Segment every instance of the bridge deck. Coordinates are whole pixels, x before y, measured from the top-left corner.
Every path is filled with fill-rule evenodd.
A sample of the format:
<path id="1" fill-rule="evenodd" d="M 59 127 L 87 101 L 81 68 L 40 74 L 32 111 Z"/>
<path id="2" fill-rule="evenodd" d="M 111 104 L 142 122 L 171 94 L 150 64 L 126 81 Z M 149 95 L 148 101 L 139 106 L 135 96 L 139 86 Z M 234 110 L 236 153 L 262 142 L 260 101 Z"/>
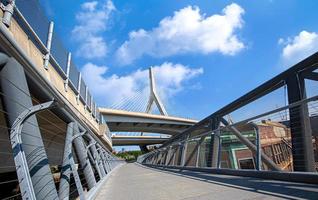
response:
<path id="1" fill-rule="evenodd" d="M 166 171 L 159 170 L 146 167 L 135 164 L 126 164 L 114 172 L 98 194 L 97 199 L 118 200 L 136 200 L 141 199 L 164 200 L 177 199 L 175 200 L 185 199 L 189 200 L 222 199 L 293 199 L 318 199 L 318 186 L 316 185 L 267 180 L 262 180 L 254 178 L 210 174 L 199 172 L 184 171 L 182 172 L 170 170 Z"/>

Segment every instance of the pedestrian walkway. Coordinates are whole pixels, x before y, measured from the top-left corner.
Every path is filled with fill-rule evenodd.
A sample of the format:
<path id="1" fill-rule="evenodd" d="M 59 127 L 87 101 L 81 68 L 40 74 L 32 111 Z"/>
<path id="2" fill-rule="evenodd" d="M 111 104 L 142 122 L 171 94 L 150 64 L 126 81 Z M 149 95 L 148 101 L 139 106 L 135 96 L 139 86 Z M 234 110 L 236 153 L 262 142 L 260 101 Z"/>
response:
<path id="1" fill-rule="evenodd" d="M 196 200 L 219 199 L 225 200 L 230 199 L 240 200 L 247 199 L 288 199 L 292 200 L 297 199 L 318 199 L 318 186 L 307 184 L 286 182 L 234 176 L 209 174 L 202 172 L 171 170 L 167 171 L 145 167 L 138 164 L 131 163 L 124 165 L 112 173 L 98 195 L 97 200 L 182 200 Z"/>

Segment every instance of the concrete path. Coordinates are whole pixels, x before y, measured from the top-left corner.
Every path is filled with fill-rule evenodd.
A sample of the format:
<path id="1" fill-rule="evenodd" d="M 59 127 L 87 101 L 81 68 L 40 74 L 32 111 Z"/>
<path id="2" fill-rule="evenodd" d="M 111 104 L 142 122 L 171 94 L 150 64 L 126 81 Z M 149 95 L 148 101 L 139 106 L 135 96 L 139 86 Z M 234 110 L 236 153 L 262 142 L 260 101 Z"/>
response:
<path id="1" fill-rule="evenodd" d="M 98 195 L 96 200 L 174 200 L 201 200 L 220 199 L 225 200 L 260 199 L 264 200 L 271 199 L 288 199 L 292 200 L 297 199 L 318 199 L 318 185 L 284 182 L 280 181 L 264 180 L 253 178 L 209 174 L 200 172 L 185 171 L 181 172 L 174 170 L 164 171 L 146 167 L 135 164 L 126 164 L 112 173 Z"/>

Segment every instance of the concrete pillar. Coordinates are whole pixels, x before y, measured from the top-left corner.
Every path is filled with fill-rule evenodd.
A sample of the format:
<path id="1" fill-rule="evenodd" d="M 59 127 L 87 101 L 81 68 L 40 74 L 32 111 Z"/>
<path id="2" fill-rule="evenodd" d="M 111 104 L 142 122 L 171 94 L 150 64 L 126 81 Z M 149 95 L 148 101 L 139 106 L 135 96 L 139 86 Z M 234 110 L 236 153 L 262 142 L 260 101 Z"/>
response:
<path id="1" fill-rule="evenodd" d="M 69 199 L 70 181 L 71 168 L 70 166 L 69 157 L 72 150 L 72 139 L 73 133 L 74 123 L 69 123 L 67 128 L 67 132 L 66 134 L 64 151 L 62 168 L 61 171 L 61 175 L 59 187 L 59 199 L 65 199 L 65 200 Z"/>
<path id="2" fill-rule="evenodd" d="M 96 158 L 98 166 L 100 170 L 101 174 L 102 177 L 100 178 L 105 177 L 106 175 L 106 173 L 104 168 L 102 159 L 99 151 L 97 149 L 95 144 L 92 148 L 92 150 L 94 153 L 94 157 Z"/>
<path id="3" fill-rule="evenodd" d="M 58 195 L 51 172 L 41 134 L 36 117 L 34 115 L 25 120 L 22 132 L 28 134 L 22 134 L 22 148 L 25 153 L 34 190 L 37 199 L 43 199 L 47 198 L 54 199 L 58 199 Z M 1 84 L 3 95 L 2 94 L 5 110 L 9 113 L 8 118 L 8 123 L 12 126 L 17 116 L 25 110 L 33 106 L 33 105 L 23 67 L 13 58 L 7 58 L 6 62 L 1 61 L 1 63 L 5 63 L 1 68 Z M 2 53 L 1 58 L 6 57 Z"/>
<path id="4" fill-rule="evenodd" d="M 86 153 L 86 149 L 82 136 L 79 136 L 74 139 L 74 141 L 75 149 L 78 156 L 79 161 L 84 172 L 84 175 L 89 189 L 93 188 L 96 184 L 96 181 L 91 164 L 88 157 Z M 75 134 L 73 135 L 77 135 L 81 133 L 80 132 L 77 124 L 76 123 L 74 128 Z"/>

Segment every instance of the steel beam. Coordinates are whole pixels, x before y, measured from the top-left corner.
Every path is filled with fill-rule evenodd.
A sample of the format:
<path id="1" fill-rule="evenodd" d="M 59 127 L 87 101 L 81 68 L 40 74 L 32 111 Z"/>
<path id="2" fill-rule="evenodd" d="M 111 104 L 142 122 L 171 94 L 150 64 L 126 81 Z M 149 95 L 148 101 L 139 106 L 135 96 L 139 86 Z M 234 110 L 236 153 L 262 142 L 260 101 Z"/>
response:
<path id="1" fill-rule="evenodd" d="M 290 117 L 290 123 L 292 143 L 293 165 L 294 171 L 306 171 L 311 172 L 315 171 L 314 162 L 314 157 L 312 139 L 312 133 L 307 103 L 303 104 L 289 109 Z M 305 83 L 304 79 L 298 76 L 299 75 L 289 76 L 286 82 L 287 84 L 288 96 L 288 100 L 290 104 L 306 99 Z"/>
<path id="2" fill-rule="evenodd" d="M 242 134 L 240 131 L 233 126 L 229 125 L 229 124 L 223 117 L 221 120 L 224 125 L 228 127 L 239 140 L 251 150 L 254 155 L 256 155 L 257 151 L 257 147 L 243 135 Z M 262 153 L 261 152 L 261 157 L 264 163 L 271 169 L 275 171 L 279 171 L 281 170 L 266 154 Z"/>

